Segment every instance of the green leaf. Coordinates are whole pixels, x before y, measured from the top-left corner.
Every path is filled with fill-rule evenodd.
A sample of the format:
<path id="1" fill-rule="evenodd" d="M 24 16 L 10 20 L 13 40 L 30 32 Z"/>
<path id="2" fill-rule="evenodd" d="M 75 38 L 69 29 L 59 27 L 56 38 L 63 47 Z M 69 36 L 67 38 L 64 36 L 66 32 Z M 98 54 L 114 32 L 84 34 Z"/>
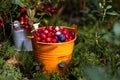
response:
<path id="1" fill-rule="evenodd" d="M 104 8 L 104 7 L 100 2 L 99 4 L 100 8 Z"/>
<path id="2" fill-rule="evenodd" d="M 120 22 L 119 24 L 118 22 L 114 24 L 113 29 L 114 33 L 119 36 L 120 36 Z"/>
<path id="3" fill-rule="evenodd" d="M 112 42 L 113 44 L 115 39 L 114 36 L 110 33 L 109 33 L 105 35 L 104 36 L 103 38 L 107 40 L 105 41 L 107 41 L 112 44 Z"/>
<path id="4" fill-rule="evenodd" d="M 10 0 L 12 4 L 18 4 L 16 3 L 20 0 Z"/>
<path id="5" fill-rule="evenodd" d="M 3 79 L 4 80 L 15 80 L 13 76 L 8 76 Z"/>
<path id="6" fill-rule="evenodd" d="M 109 5 L 105 8 L 107 9 L 111 9 L 112 7 L 113 6 Z"/>
<path id="7" fill-rule="evenodd" d="M 32 8 L 28 8 L 27 11 L 27 13 L 30 19 L 34 18 L 35 14 L 35 12 L 36 10 Z"/>
<path id="8" fill-rule="evenodd" d="M 108 12 L 105 14 L 112 15 L 118 15 L 118 13 L 114 11 L 112 12 Z"/>
<path id="9" fill-rule="evenodd" d="M 27 7 L 27 5 L 26 5 L 21 2 L 20 2 L 17 4 L 21 7 Z"/>
<path id="10" fill-rule="evenodd" d="M 12 4 L 15 4 L 20 6 L 21 7 L 25 7 L 27 6 L 20 1 L 22 0 L 10 0 Z"/>
<path id="11" fill-rule="evenodd" d="M 43 12 L 41 13 L 37 13 L 37 15 L 42 16 L 43 16 L 47 13 Z"/>
<path id="12" fill-rule="evenodd" d="M 50 0 L 47 1 L 50 3 L 52 3 L 52 1 Z"/>
<path id="13" fill-rule="evenodd" d="M 28 8 L 27 11 L 28 16 L 31 17 L 32 16 L 32 12 L 30 8 Z"/>
<path id="14" fill-rule="evenodd" d="M 35 17 L 32 19 L 34 22 L 39 22 L 39 19 Z"/>

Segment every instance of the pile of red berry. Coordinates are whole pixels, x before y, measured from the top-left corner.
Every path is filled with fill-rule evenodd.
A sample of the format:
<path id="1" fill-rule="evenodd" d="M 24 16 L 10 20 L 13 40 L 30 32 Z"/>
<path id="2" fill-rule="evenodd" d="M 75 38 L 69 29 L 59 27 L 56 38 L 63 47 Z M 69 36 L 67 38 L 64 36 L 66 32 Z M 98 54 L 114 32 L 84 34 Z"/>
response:
<path id="1" fill-rule="evenodd" d="M 38 28 L 38 29 L 34 31 L 35 38 L 37 42 L 54 43 L 67 42 L 74 39 L 75 37 L 75 32 L 72 30 L 65 27 L 55 26 L 45 26 L 47 27 Z"/>

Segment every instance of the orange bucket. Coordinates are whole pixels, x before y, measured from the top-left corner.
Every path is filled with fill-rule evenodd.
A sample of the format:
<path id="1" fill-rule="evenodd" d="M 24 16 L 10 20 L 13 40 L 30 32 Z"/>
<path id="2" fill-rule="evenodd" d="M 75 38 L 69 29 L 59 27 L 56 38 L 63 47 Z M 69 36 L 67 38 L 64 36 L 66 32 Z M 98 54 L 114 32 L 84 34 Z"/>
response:
<path id="1" fill-rule="evenodd" d="M 40 42 L 36 42 L 34 38 L 32 39 L 32 43 L 33 47 L 34 57 L 36 61 L 36 62 L 40 63 L 41 62 L 43 63 L 42 68 L 44 70 L 48 73 L 52 72 L 53 71 L 58 72 L 58 73 L 64 70 L 65 71 L 67 71 L 62 68 L 62 70 L 58 65 L 61 63 L 66 63 L 64 64 L 68 65 L 71 59 L 74 45 L 74 41 L 76 40 L 76 36 L 73 40 L 67 42 L 57 43 L 48 43 Z M 75 30 L 77 29 L 73 28 L 71 28 Z"/>

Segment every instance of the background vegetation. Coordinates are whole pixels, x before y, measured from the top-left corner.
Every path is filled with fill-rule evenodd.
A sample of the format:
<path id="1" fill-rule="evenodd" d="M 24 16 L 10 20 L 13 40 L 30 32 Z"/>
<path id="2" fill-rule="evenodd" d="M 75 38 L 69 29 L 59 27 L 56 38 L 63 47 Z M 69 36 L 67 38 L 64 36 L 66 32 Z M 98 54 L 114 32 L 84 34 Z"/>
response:
<path id="1" fill-rule="evenodd" d="M 120 32 L 119 11 L 119 4 L 118 6 L 119 1 L 115 0 L 93 0 L 95 1 L 87 0 L 60 0 L 57 11 L 58 12 L 51 17 L 53 18 L 46 19 L 44 25 L 63 25 L 70 26 L 73 24 L 78 24 L 77 37 L 75 44 L 72 59 L 69 66 L 69 71 L 66 73 L 61 74 L 63 75 L 58 75 L 54 72 L 49 75 L 49 76 L 45 74 L 46 73 L 40 70 L 40 66 L 41 64 L 36 63 L 34 59 L 33 52 L 27 52 L 23 50 L 24 51 L 17 52 L 12 41 L 12 36 L 8 34 L 11 33 L 12 29 L 11 28 L 11 24 L 15 19 L 19 18 L 20 12 L 19 13 L 19 8 L 25 6 L 27 1 L 30 1 L 28 0 L 4 0 L 0 1 L 0 23 L 4 23 L 3 27 L 0 27 L 0 58 L 0 79 L 3 80 L 119 80 L 120 78 L 120 49 L 119 51 L 120 45 Z M 13 56 L 18 56 L 19 62 L 16 66 L 16 64 L 10 64 L 6 61 L 9 59 L 14 58 Z M 31 4 L 32 0 L 29 2 L 27 4 Z M 3 22 L 3 17 L 5 18 Z M 40 0 L 35 0 L 38 1 Z M 50 1 L 52 0 L 47 0 Z M 11 37 L 6 37 L 9 36 Z"/>

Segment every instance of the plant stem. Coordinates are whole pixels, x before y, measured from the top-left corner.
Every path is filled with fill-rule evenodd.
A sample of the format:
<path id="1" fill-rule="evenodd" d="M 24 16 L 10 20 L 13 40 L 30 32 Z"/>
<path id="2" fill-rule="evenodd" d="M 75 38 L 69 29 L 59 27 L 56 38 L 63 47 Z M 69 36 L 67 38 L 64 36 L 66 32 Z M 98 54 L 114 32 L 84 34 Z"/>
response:
<path id="1" fill-rule="evenodd" d="M 13 25 L 11 25 L 11 32 L 8 39 L 10 39 L 11 35 L 12 37 L 13 31 Z M 10 11 L 10 16 L 11 22 L 12 24 L 12 15 Z"/>
<path id="2" fill-rule="evenodd" d="M 4 39 L 6 40 L 5 28 L 4 23 L 3 25 L 3 31 Z"/>

